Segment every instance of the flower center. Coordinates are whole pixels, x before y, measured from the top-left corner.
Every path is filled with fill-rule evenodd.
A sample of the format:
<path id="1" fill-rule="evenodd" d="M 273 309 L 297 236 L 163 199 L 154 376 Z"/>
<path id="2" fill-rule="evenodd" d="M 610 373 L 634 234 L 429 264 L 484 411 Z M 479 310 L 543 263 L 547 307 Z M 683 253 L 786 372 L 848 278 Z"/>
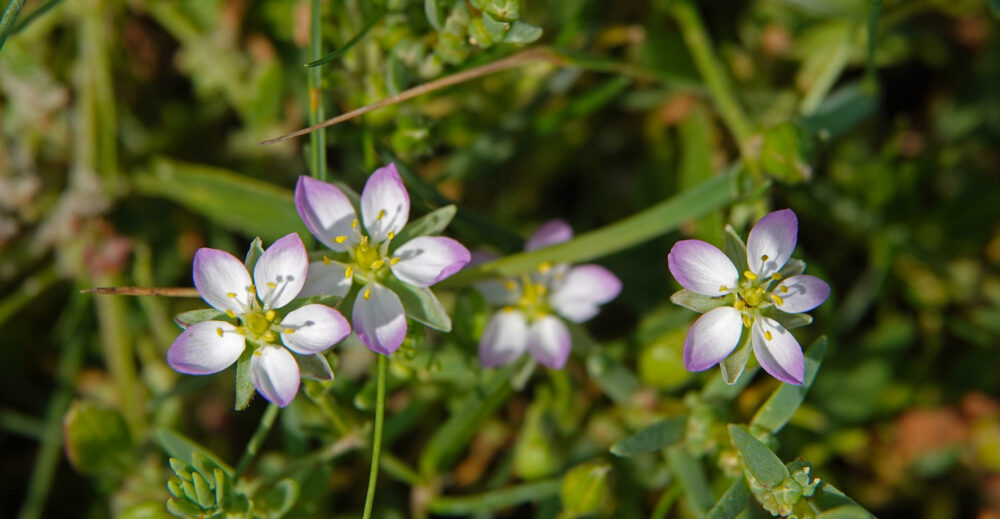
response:
<path id="1" fill-rule="evenodd" d="M 265 312 L 255 310 L 239 316 L 242 325 L 236 330 L 252 339 L 270 343 L 275 343 L 277 339 L 277 333 L 281 333 L 278 323 L 278 314 L 273 310 L 269 310 Z"/>

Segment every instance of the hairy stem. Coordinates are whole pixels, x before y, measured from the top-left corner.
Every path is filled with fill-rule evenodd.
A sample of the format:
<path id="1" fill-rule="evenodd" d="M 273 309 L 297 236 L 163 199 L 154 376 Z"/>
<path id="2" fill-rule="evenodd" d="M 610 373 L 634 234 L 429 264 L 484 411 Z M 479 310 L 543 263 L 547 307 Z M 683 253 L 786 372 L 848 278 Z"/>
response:
<path id="1" fill-rule="evenodd" d="M 372 459 L 368 486 L 363 515 L 363 519 L 370 519 L 372 511 L 377 480 L 381 450 L 385 404 L 386 382 L 386 376 L 388 357 L 384 355 L 378 355 L 377 376 L 377 392 L 374 427 L 372 445 Z"/>
<path id="2" fill-rule="evenodd" d="M 257 428 L 249 441 L 243 454 L 237 465 L 235 473 L 234 479 L 238 479 L 247 469 L 252 461 L 259 451 L 262 445 L 273 425 L 280 409 L 278 405 L 271 403 L 265 411 Z"/>

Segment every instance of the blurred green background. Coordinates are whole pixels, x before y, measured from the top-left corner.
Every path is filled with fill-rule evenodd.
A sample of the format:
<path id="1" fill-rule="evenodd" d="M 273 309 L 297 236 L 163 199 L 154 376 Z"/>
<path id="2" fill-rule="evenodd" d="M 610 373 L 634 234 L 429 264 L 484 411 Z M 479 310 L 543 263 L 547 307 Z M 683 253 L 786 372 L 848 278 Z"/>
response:
<path id="1" fill-rule="evenodd" d="M 425 463 L 428 439 L 483 384 L 474 349 L 489 310 L 465 288 L 437 291 L 455 309 L 452 335 L 412 333 L 403 355 L 393 357 L 387 448 L 405 463 L 431 468 L 434 484 L 414 487 L 384 475 L 376 499 L 377 516 L 406 517 L 426 511 L 422 493 L 473 494 L 514 482 L 559 477 L 576 463 L 606 456 L 606 448 L 628 432 L 693 404 L 684 395 L 719 373 L 687 374 L 680 360 L 684 331 L 696 315 L 667 301 L 677 287 L 666 270 L 666 253 L 676 240 L 693 236 L 719 244 L 727 221 L 744 233 L 763 207 L 795 209 L 800 221 L 798 256 L 833 286 L 833 294 L 798 337 L 803 345 L 826 333 L 832 344 L 806 401 L 780 436 L 780 457 L 809 459 L 817 473 L 880 517 L 1000 519 L 1000 49 L 996 3 L 973 0 L 765 0 L 703 2 L 695 7 L 750 128 L 741 136 L 705 78 L 674 1 L 320 1 L 319 54 L 311 47 L 309 0 L 34 0 L 25 3 L 0 52 L 0 503 L 3 517 L 165 517 L 167 464 L 153 431 L 168 426 L 200 441 L 228 460 L 236 460 L 264 409 L 261 398 L 240 414 L 232 410 L 232 376 L 184 377 L 167 368 L 163 355 L 177 333 L 172 314 L 201 306 L 196 299 L 80 295 L 80 289 L 96 286 L 190 286 L 190 262 L 197 247 L 210 246 L 241 254 L 255 235 L 269 242 L 292 230 L 308 237 L 290 204 L 294 181 L 322 159 L 329 178 L 359 189 L 374 166 L 396 159 L 414 198 L 414 217 L 451 200 L 461 209 L 449 232 L 470 247 L 515 253 L 532 230 L 550 218 L 564 218 L 580 233 L 621 220 L 722 172 L 746 151 L 760 158 L 765 186 L 668 234 L 599 260 L 623 279 L 625 291 L 587 326 L 595 343 L 576 342 L 571 364 L 561 373 L 539 372 L 525 390 L 504 396 L 447 456 Z M 258 468 L 264 474 L 339 438 L 315 395 L 333 394 L 350 423 L 364 424 L 371 410 L 370 354 L 353 343 L 333 349 L 337 382 L 287 408 Z M 418 85 L 522 50 L 526 46 L 549 46 L 553 56 L 385 108 L 326 130 L 322 156 L 307 136 L 264 147 L 257 143 L 309 124 L 310 72 L 321 81 L 317 99 L 331 117 Z M 363 500 L 368 458 L 362 449 L 308 470 L 292 517 L 352 516 Z M 606 461 L 614 467 L 614 496 L 603 514 L 647 518 L 670 483 L 665 467 L 653 457 Z M 116 457 L 87 461 L 62 439 L 64 415 L 96 404 L 123 420 L 119 437 L 103 432 Z M 720 420 L 745 421 L 778 384 L 758 376 L 736 400 L 708 411 Z M 553 516 L 559 496 L 549 495 L 538 504 L 509 508 L 500 517 Z M 302 64 L 350 44 L 346 52 L 311 70 Z M 704 466 L 715 471 L 717 447 L 709 445 Z M 693 517 L 693 511 L 678 503 L 668 517 Z M 879 36 L 869 50 L 869 24 Z"/>

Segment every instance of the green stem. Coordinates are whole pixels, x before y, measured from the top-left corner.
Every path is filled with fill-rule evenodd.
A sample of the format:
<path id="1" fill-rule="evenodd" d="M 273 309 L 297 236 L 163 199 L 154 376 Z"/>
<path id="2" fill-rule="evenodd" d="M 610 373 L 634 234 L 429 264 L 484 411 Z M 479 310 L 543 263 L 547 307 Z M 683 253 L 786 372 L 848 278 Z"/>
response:
<path id="1" fill-rule="evenodd" d="M 388 357 L 384 355 L 378 355 L 377 376 L 377 392 L 374 428 L 372 444 L 372 457 L 370 474 L 363 515 L 363 519 L 369 519 L 372 511 L 380 458 L 384 417 L 386 385 L 386 374 L 388 362 Z"/>
<path id="2" fill-rule="evenodd" d="M 311 126 L 325 120 L 325 111 L 322 99 L 322 69 L 318 67 L 309 68 L 308 75 L 309 105 L 310 106 L 309 119 Z M 310 134 L 311 175 L 315 178 L 325 181 L 327 177 L 326 166 L 326 138 L 324 128 Z M 323 53 L 322 44 L 322 19 L 321 0 L 311 0 L 310 60 L 316 60 L 321 58 Z"/>
<path id="3" fill-rule="evenodd" d="M 435 497 L 429 502 L 428 510 L 434 514 L 445 515 L 470 515 L 474 513 L 485 512 L 507 508 L 527 502 L 535 502 L 558 495 L 562 483 L 560 479 L 549 479 L 497 490 L 491 491 L 476 495 L 456 497 Z"/>
<path id="4" fill-rule="evenodd" d="M 0 324 L 2 324 L 19 311 L 30 302 L 38 295 L 55 283 L 58 279 L 58 275 L 54 266 L 48 266 L 35 275 L 27 279 L 14 291 L 0 302 Z"/>
<path id="5" fill-rule="evenodd" d="M 275 421 L 280 409 L 278 405 L 271 403 L 266 410 L 263 415 L 257 429 L 249 441 L 243 454 L 236 467 L 234 479 L 238 479 L 247 469 L 259 450 Z"/>
<path id="6" fill-rule="evenodd" d="M 25 0 L 11 0 L 6 9 L 1 19 L 0 17 L 0 48 L 1 50 L 7 37 L 11 32 L 23 6 Z"/>

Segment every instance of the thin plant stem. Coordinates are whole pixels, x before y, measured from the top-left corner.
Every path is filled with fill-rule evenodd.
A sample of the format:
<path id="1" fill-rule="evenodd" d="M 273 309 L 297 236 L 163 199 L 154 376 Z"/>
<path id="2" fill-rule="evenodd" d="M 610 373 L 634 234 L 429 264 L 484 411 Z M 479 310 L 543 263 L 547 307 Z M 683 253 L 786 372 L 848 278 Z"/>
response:
<path id="1" fill-rule="evenodd" d="M 20 19 L 9 34 L 17 34 L 37 18 L 44 14 L 63 1 L 61 0 L 48 0 L 39 6 L 33 11 Z"/>
<path id="2" fill-rule="evenodd" d="M 250 464 L 259 451 L 275 421 L 280 409 L 278 405 L 271 403 L 264 413 L 256 430 L 250 439 L 243 454 L 236 467 L 234 479 L 238 479 L 249 467 Z"/>
<path id="3" fill-rule="evenodd" d="M 196 289 L 192 287 L 139 287 L 124 286 L 120 287 L 95 287 L 81 290 L 81 293 L 86 294 L 92 293 L 100 295 L 114 295 L 147 296 L 182 297 L 200 297 Z"/>
<path id="4" fill-rule="evenodd" d="M 49 266 L 25 280 L 17 289 L 13 291 L 2 300 L 0 300 L 0 324 L 2 324 L 33 300 L 39 294 L 51 286 L 58 281 L 58 275 L 54 266 Z"/>
<path id="5" fill-rule="evenodd" d="M 378 355 L 377 376 L 377 392 L 374 427 L 372 445 L 372 457 L 370 474 L 363 515 L 363 519 L 369 519 L 371 516 L 378 473 L 382 439 L 385 404 L 386 382 L 386 374 L 388 362 L 388 357 L 384 355 Z"/>
<path id="6" fill-rule="evenodd" d="M 1 50 L 8 36 L 12 31 L 16 21 L 24 4 L 24 0 L 11 0 L 3 14 L 2 18 L 0 18 L 0 48 Z"/>
<path id="7" fill-rule="evenodd" d="M 310 125 L 316 125 L 325 119 L 325 109 L 322 97 L 322 68 L 314 67 L 309 69 L 308 74 L 309 108 L 310 106 L 309 119 Z M 311 175 L 315 178 L 321 180 L 326 180 L 327 176 L 326 167 L 326 136 L 323 128 L 310 134 Z M 316 60 L 322 58 L 322 17 L 321 0 L 311 0 L 310 60 Z"/>

